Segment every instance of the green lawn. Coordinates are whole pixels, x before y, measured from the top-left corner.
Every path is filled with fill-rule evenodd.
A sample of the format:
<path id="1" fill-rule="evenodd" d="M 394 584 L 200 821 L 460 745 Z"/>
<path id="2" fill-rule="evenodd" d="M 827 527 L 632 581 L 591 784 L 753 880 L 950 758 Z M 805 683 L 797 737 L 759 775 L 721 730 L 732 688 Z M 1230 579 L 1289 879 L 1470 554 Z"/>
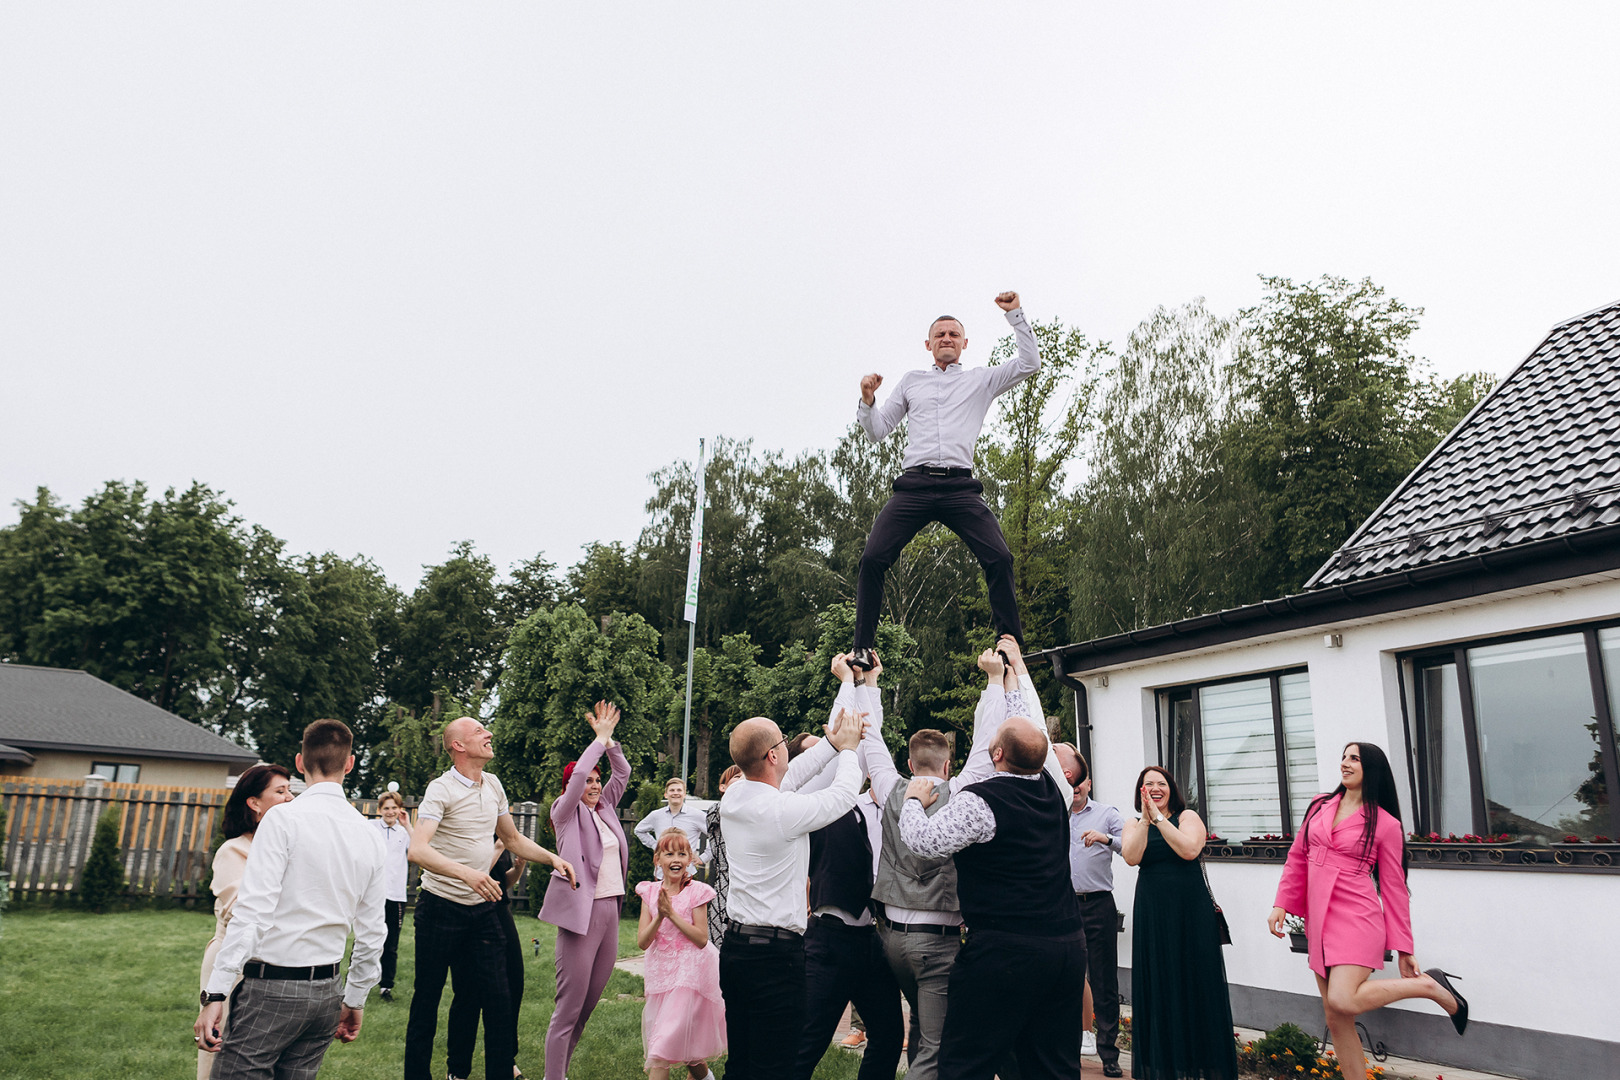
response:
<path id="1" fill-rule="evenodd" d="M 31 1080 L 126 1080 L 133 1077 L 184 1078 L 195 1075 L 195 1049 L 192 1040 L 201 955 L 214 926 L 211 914 L 175 910 L 123 912 L 97 916 L 80 912 L 24 908 L 6 911 L 0 940 L 0 999 L 4 1004 L 0 1033 L 0 1077 L 27 1077 Z M 615 971 L 570 1066 L 570 1080 L 624 1080 L 642 1075 L 640 979 Z M 386 1003 L 371 995 L 360 1037 L 353 1044 L 333 1044 L 320 1074 L 331 1080 L 374 1080 L 401 1074 L 413 955 L 411 919 L 407 916 L 401 947 L 396 1002 Z M 528 972 L 519 1028 L 519 1063 L 534 1080 L 543 1076 L 543 1041 L 554 997 L 553 927 L 520 913 L 519 925 Z M 815 1073 L 816 1080 L 854 1080 L 859 1058 L 832 1048 Z M 442 1003 L 435 1071 L 442 1076 L 448 986 Z M 620 955 L 635 953 L 635 921 L 621 923 Z M 473 1077 L 483 1077 L 481 1047 L 474 1057 Z M 538 956 L 530 942 L 539 938 Z"/>

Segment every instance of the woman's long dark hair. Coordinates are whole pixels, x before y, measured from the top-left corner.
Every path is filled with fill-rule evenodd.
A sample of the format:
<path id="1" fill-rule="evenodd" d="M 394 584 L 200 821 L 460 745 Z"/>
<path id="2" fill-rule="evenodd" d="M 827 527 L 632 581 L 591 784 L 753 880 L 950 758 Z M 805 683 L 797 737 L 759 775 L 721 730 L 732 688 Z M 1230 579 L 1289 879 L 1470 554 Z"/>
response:
<path id="1" fill-rule="evenodd" d="M 290 779 L 289 771 L 278 764 L 260 764 L 245 770 L 238 779 L 227 801 L 222 817 L 222 832 L 225 839 L 231 839 L 243 834 L 254 832 L 257 824 L 252 809 L 247 806 L 247 799 L 261 796 L 275 777 Z"/>
<path id="2" fill-rule="evenodd" d="M 1361 851 L 1362 859 L 1371 859 L 1377 831 L 1377 810 L 1381 808 L 1392 816 L 1402 831 L 1402 874 L 1406 876 L 1408 862 L 1398 792 L 1394 775 L 1386 754 L 1378 745 L 1365 742 L 1352 742 L 1345 745 L 1345 751 L 1352 745 L 1357 746 L 1363 772 L 1361 796 L 1365 814 Z M 1317 797 L 1310 805 L 1305 815 L 1305 843 L 1308 850 L 1311 818 L 1323 804 L 1347 792 L 1342 782 L 1334 791 Z M 1379 876 L 1375 860 L 1372 871 L 1375 879 Z"/>
<path id="3" fill-rule="evenodd" d="M 1134 808 L 1139 813 L 1143 811 L 1141 791 L 1147 775 L 1151 772 L 1159 773 L 1166 780 L 1169 791 L 1166 801 L 1167 816 L 1175 816 L 1186 809 L 1186 804 L 1178 785 L 1167 769 L 1156 765 L 1146 767 L 1140 772 L 1135 785 L 1135 795 Z"/>

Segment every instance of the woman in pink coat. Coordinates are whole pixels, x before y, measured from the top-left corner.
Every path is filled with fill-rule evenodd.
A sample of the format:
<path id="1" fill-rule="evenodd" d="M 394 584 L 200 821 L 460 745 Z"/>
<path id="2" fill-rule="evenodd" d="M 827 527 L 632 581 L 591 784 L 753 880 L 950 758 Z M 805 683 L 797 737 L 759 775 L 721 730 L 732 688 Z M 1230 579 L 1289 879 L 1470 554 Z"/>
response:
<path id="1" fill-rule="evenodd" d="M 1467 1002 L 1451 987 L 1449 974 L 1437 968 L 1421 973 L 1414 957 L 1400 807 L 1393 774 L 1383 750 L 1370 743 L 1350 743 L 1342 751 L 1339 788 L 1312 801 L 1289 852 L 1268 925 L 1274 935 L 1282 938 L 1285 914 L 1291 913 L 1305 918 L 1309 965 L 1316 975 L 1326 1020 L 1344 1077 L 1362 1077 L 1366 1062 L 1355 1025 L 1356 1016 L 1406 998 L 1427 998 L 1441 1005 L 1461 1035 L 1467 1023 Z M 1386 948 L 1397 952 L 1401 979 L 1370 980 L 1371 971 L 1382 968 Z"/>
<path id="2" fill-rule="evenodd" d="M 619 918 L 627 879 L 628 846 L 615 809 L 629 782 L 629 768 L 622 749 L 612 736 L 620 717 L 618 707 L 599 701 L 587 719 L 597 736 L 564 773 L 565 788 L 549 809 L 560 855 L 574 866 L 579 886 L 571 889 L 562 874 L 552 874 L 538 918 L 558 926 L 555 954 L 557 989 L 554 1011 L 546 1034 L 546 1080 L 563 1080 L 585 1026 L 612 973 L 617 951 Z M 604 785 L 599 764 L 605 753 L 612 774 Z"/>

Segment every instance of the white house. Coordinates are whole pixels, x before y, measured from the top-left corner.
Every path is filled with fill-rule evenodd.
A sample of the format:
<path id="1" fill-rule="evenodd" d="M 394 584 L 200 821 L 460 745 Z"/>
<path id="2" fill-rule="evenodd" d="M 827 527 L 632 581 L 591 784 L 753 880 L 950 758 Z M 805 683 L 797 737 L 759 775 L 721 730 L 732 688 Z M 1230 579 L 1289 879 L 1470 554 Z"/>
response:
<path id="1" fill-rule="evenodd" d="M 1386 749 L 1400 785 L 1404 824 L 1410 833 L 1486 837 L 1488 842 L 1408 844 L 1417 959 L 1462 974 L 1472 1020 L 1463 1039 L 1432 1004 L 1406 1002 L 1363 1018 L 1368 1039 L 1399 1055 L 1529 1078 L 1620 1077 L 1620 845 L 1592 841 L 1620 838 L 1616 718 L 1620 713 L 1620 302 L 1562 323 L 1418 466 L 1297 595 L 1041 653 L 1076 696 L 1074 726 L 1093 764 L 1097 798 L 1130 809 L 1135 778 L 1146 763 L 1165 765 L 1220 838 L 1205 855 L 1212 887 L 1231 924 L 1233 945 L 1224 950 L 1235 1020 L 1259 1028 L 1290 1020 L 1322 1032 L 1321 1004 L 1305 960 L 1265 930 L 1286 846 L 1248 838 L 1291 834 L 1310 798 L 1337 786 L 1340 749 L 1350 741 L 1370 741 Z M 1136 875 L 1116 863 L 1116 893 L 1129 913 Z M 1119 955 L 1128 967 L 1132 926 L 1128 920 Z"/>

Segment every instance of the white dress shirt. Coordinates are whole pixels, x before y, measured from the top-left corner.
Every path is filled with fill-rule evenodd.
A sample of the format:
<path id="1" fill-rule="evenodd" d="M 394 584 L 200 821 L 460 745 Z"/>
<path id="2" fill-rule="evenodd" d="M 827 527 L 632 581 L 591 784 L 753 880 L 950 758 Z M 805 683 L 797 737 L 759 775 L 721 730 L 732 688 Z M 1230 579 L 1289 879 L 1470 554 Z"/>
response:
<path id="1" fill-rule="evenodd" d="M 410 831 L 398 820 L 392 827 L 378 817 L 371 822 L 383 837 L 385 853 L 385 877 L 386 887 L 385 900 L 405 903 L 407 899 L 408 871 L 408 853 L 410 841 Z"/>
<path id="2" fill-rule="evenodd" d="M 1005 315 L 1014 332 L 1017 350 L 1015 359 L 994 367 L 966 368 L 955 361 L 942 370 L 935 363 L 925 369 L 906 372 L 893 392 L 880 405 L 868 406 L 863 399 L 857 407 L 857 421 L 873 442 L 881 442 L 908 416 L 908 444 L 903 463 L 906 469 L 921 465 L 972 469 L 974 461 L 974 448 L 990 405 L 1000 395 L 1039 370 L 1041 362 L 1035 337 L 1020 306 Z"/>
<path id="3" fill-rule="evenodd" d="M 231 920 L 208 983 L 210 993 L 229 993 L 249 959 L 286 967 L 318 966 L 342 961 L 350 928 L 356 935 L 343 1000 L 350 1008 L 363 1008 L 369 990 L 380 978 L 380 955 L 386 938 L 384 849 L 380 833 L 347 801 L 339 783 L 314 783 L 291 802 L 269 808 L 258 825 Z"/>
<path id="4" fill-rule="evenodd" d="M 832 822 L 855 806 L 862 776 L 859 758 L 854 751 L 838 751 L 825 739 L 790 762 L 780 790 L 764 782 L 738 777 L 729 785 L 720 802 L 720 818 L 727 851 L 730 879 L 726 906 L 729 923 L 783 928 L 803 934 L 807 925 L 805 885 L 809 871 L 810 833 Z M 836 761 L 832 781 L 816 793 L 798 791 L 803 783 Z"/>

